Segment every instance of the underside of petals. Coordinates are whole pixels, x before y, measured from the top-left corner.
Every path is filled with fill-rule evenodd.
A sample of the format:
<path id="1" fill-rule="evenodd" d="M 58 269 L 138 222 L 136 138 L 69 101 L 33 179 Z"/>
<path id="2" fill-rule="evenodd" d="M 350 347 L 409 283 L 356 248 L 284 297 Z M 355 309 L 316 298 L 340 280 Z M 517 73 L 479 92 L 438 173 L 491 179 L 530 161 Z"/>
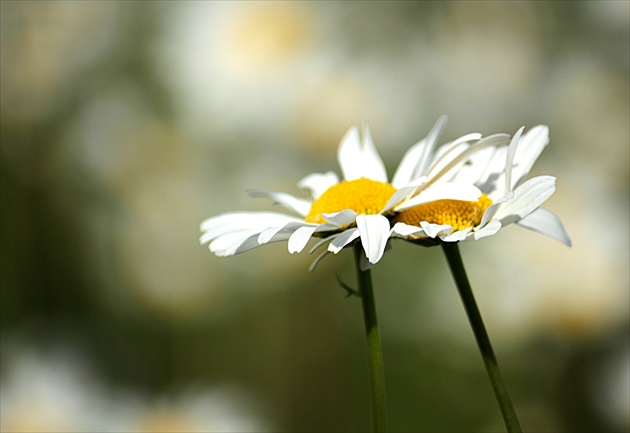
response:
<path id="1" fill-rule="evenodd" d="M 359 215 L 357 218 L 357 227 L 360 233 L 361 241 L 366 255 L 370 263 L 377 263 L 383 255 L 389 236 L 390 229 L 389 220 L 385 217 L 381 215 Z"/>

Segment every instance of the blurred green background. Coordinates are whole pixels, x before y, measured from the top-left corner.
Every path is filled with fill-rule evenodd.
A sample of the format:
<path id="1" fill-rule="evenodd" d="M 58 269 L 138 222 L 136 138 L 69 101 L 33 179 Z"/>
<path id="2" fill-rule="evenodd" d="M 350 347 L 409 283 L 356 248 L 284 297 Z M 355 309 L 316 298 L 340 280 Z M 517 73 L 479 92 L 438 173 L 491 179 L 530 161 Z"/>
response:
<path id="1" fill-rule="evenodd" d="M 289 256 L 285 244 L 274 244 L 231 258 L 216 258 L 197 242 L 202 219 L 227 210 L 270 210 L 269 203 L 245 196 L 250 186 L 299 194 L 295 183 L 308 173 L 337 170 L 336 148 L 346 129 L 369 118 L 375 142 L 391 176 L 405 150 L 424 136 L 442 113 L 450 117 L 441 143 L 472 131 L 513 133 L 521 126 L 550 125 L 551 142 L 531 173 L 557 175 L 557 191 L 544 206 L 560 215 L 573 241 L 573 247 L 513 226 L 490 238 L 461 246 L 464 261 L 515 405 L 526 432 L 613 432 L 630 430 L 629 267 L 629 2 L 201 2 L 2 1 L 0 5 L 1 127 L 1 431 L 366 431 L 369 427 L 369 389 L 360 302 L 345 298 L 334 277 L 354 283 L 351 252 L 326 258 L 312 274 L 307 271 L 313 257 L 305 253 Z M 465 315 L 441 251 L 398 242 L 373 271 L 384 346 L 390 430 L 400 432 L 503 431 L 501 418 Z"/>

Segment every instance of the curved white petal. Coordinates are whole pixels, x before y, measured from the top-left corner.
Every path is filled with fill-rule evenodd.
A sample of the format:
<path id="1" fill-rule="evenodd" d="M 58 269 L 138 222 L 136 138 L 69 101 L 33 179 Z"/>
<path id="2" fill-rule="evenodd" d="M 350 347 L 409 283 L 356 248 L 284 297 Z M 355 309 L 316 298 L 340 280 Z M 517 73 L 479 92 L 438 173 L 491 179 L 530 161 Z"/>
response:
<path id="1" fill-rule="evenodd" d="M 416 226 L 410 225 L 400 222 L 398 222 L 391 228 L 390 233 L 390 237 L 393 236 L 400 237 L 404 237 L 423 234 L 425 232 L 421 228 Z"/>
<path id="2" fill-rule="evenodd" d="M 330 244 L 327 250 L 333 253 L 336 254 L 347 245 L 353 241 L 360 236 L 359 230 L 357 228 L 353 228 L 344 231 L 335 238 Z"/>
<path id="3" fill-rule="evenodd" d="M 225 226 L 239 226 L 248 227 L 271 226 L 279 222 L 302 221 L 301 219 L 289 215 L 273 212 L 266 212 L 246 211 L 244 212 L 230 212 L 221 214 L 205 219 L 200 225 L 201 231 L 206 231 Z"/>
<path id="4" fill-rule="evenodd" d="M 447 242 L 457 242 L 465 240 L 468 234 L 471 230 L 470 226 L 469 228 L 464 229 L 443 237 L 441 237 L 441 240 Z"/>
<path id="5" fill-rule="evenodd" d="M 425 165 L 428 165 L 429 160 L 438 139 L 447 122 L 447 117 L 442 115 L 438 120 L 426 138 L 423 139 L 410 148 L 403 157 L 395 173 L 392 181 L 392 185 L 397 188 L 405 186 L 418 177 L 425 174 Z"/>
<path id="6" fill-rule="evenodd" d="M 310 266 L 309 268 L 309 272 L 313 272 L 316 267 L 323 258 L 330 254 L 330 252 L 329 251 L 325 251 L 317 257 Z"/>
<path id="7" fill-rule="evenodd" d="M 359 267 L 362 272 L 365 272 L 373 267 L 373 265 L 366 256 L 364 250 L 361 250 L 361 254 L 359 260 Z"/>
<path id="8" fill-rule="evenodd" d="M 389 220 L 382 215 L 358 215 L 356 220 L 361 239 L 362 245 L 369 262 L 374 264 L 378 262 L 383 255 L 389 236 L 390 229 Z"/>
<path id="9" fill-rule="evenodd" d="M 387 203 L 384 207 L 379 213 L 385 213 L 392 209 L 414 195 L 418 191 L 419 187 L 427 181 L 427 177 L 423 176 L 416 179 L 406 186 L 402 187 L 395 192 L 390 198 Z"/>
<path id="10" fill-rule="evenodd" d="M 288 240 L 288 249 L 291 254 L 302 251 L 308 242 L 317 227 L 318 226 L 304 226 L 295 230 Z"/>
<path id="11" fill-rule="evenodd" d="M 420 156 L 413 174 L 413 178 L 426 174 L 433 153 L 437 143 L 437 141 L 443 130 L 448 119 L 447 116 L 443 115 L 438 120 L 426 138 L 426 143 L 423 148 L 423 152 Z"/>
<path id="12" fill-rule="evenodd" d="M 403 157 L 395 173 L 391 184 L 396 188 L 400 188 L 408 184 L 412 180 L 416 168 L 424 152 L 424 149 L 427 144 L 426 139 L 423 139 L 408 150 Z"/>
<path id="13" fill-rule="evenodd" d="M 506 159 L 505 170 L 505 179 L 504 194 L 512 190 L 512 183 L 511 183 L 514 158 L 516 154 L 517 150 L 524 127 L 521 127 L 513 137 L 508 148 Z"/>
<path id="14" fill-rule="evenodd" d="M 323 214 L 322 216 L 326 221 L 339 227 L 343 227 L 348 225 L 354 222 L 357 216 L 355 211 L 347 209 L 342 211 L 334 213 L 328 214 Z"/>
<path id="15" fill-rule="evenodd" d="M 462 153 L 470 147 L 470 141 L 477 141 L 481 139 L 482 135 L 478 133 L 472 133 L 463 136 L 448 144 L 439 149 L 436 157 L 428 168 L 426 175 L 430 178 L 434 175 L 432 174 L 439 172 Z M 460 164 L 462 164 L 466 161 L 461 161 Z"/>
<path id="16" fill-rule="evenodd" d="M 311 227 L 314 231 L 320 226 L 316 224 L 308 223 L 302 221 L 293 221 L 288 223 L 281 226 L 267 228 L 260 233 L 258 237 L 258 241 L 260 244 L 264 244 L 272 242 L 276 242 L 282 240 L 286 240 L 298 229 L 302 227 Z"/>
<path id="17" fill-rule="evenodd" d="M 542 208 L 538 208 L 528 215 L 516 222 L 518 225 L 537 232 L 554 238 L 569 246 L 573 245 L 559 217 L 549 210 Z"/>
<path id="18" fill-rule="evenodd" d="M 259 232 L 267 228 L 283 226 L 290 222 L 296 222 L 303 223 L 303 220 L 288 215 L 270 212 L 235 212 L 221 214 L 207 219 L 202 222 L 200 226 L 202 233 L 200 240 L 202 244 L 224 234 L 246 230 L 256 230 Z"/>
<path id="19" fill-rule="evenodd" d="M 496 219 L 493 219 L 486 225 L 480 229 L 472 233 L 470 237 L 469 235 L 466 240 L 478 240 L 488 236 L 494 235 L 501 229 L 502 225 L 500 221 Z"/>
<path id="20" fill-rule="evenodd" d="M 453 228 L 451 225 L 445 224 L 441 224 L 443 225 L 438 224 L 430 223 L 426 221 L 419 221 L 420 225 L 426 235 L 432 238 L 441 235 L 445 235 L 451 233 Z"/>
<path id="21" fill-rule="evenodd" d="M 273 200 L 275 205 L 280 205 L 304 217 L 309 213 L 312 203 L 309 201 L 299 198 L 287 193 L 277 192 L 261 189 L 249 189 L 247 191 L 249 196 L 267 198 Z"/>
<path id="22" fill-rule="evenodd" d="M 533 165 L 549 142 L 549 130 L 547 126 L 543 125 L 537 125 L 529 130 L 527 133 L 522 136 L 514 159 L 514 163 L 511 186 L 512 189 L 521 182 L 531 169 Z"/>
<path id="23" fill-rule="evenodd" d="M 240 254 L 261 246 L 261 245 L 257 240 L 258 234 L 253 234 L 245 239 L 241 242 L 239 244 L 235 244 L 228 250 L 227 255 L 231 255 Z"/>
<path id="24" fill-rule="evenodd" d="M 473 185 L 462 183 L 448 182 L 446 183 L 436 184 L 427 189 L 421 191 L 419 194 L 404 202 L 395 208 L 397 211 L 407 209 L 420 204 L 438 200 L 447 199 L 470 201 L 477 201 L 482 194 L 481 190 Z"/>
<path id="25" fill-rule="evenodd" d="M 494 218 L 499 219 L 504 226 L 510 224 L 523 218 L 528 215 L 537 208 L 555 192 L 555 177 L 551 176 L 538 176 L 527 181 L 514 190 L 514 198 L 501 204 L 496 211 Z"/>
<path id="26" fill-rule="evenodd" d="M 277 226 L 279 227 L 274 227 L 268 228 L 262 231 L 259 235 L 257 240 L 261 245 L 267 243 L 282 230 L 283 226 Z"/>
<path id="27" fill-rule="evenodd" d="M 468 160 L 464 163 L 450 181 L 456 182 L 476 184 L 482 179 L 490 164 L 493 159 L 493 157 L 497 150 L 497 148 L 485 148 L 471 155 Z"/>
<path id="28" fill-rule="evenodd" d="M 363 162 L 364 166 L 363 177 L 382 182 L 388 182 L 388 178 L 385 166 L 380 156 L 377 151 L 372 138 L 368 120 L 365 120 L 363 126 Z"/>
<path id="29" fill-rule="evenodd" d="M 339 179 L 336 173 L 331 171 L 326 173 L 314 173 L 305 177 L 298 182 L 298 187 L 304 189 L 310 190 L 312 198 L 315 200 L 319 198 L 323 193 L 335 184 L 339 183 Z"/>
<path id="30" fill-rule="evenodd" d="M 488 207 L 484 213 L 479 227 L 483 227 L 491 221 L 498 210 L 502 204 L 513 199 L 514 197 L 514 192 L 509 192 L 509 193 L 495 201 Z"/>
<path id="31" fill-rule="evenodd" d="M 338 153 L 338 160 L 345 180 L 354 180 L 363 177 L 382 182 L 387 182 L 387 176 L 383 162 L 375 148 L 370 134 L 369 127 L 366 122 L 364 129 L 364 135 L 363 142 L 361 142 L 357 128 L 353 127 L 343 137 Z"/>
<path id="32" fill-rule="evenodd" d="M 220 236 L 213 240 L 209 245 L 209 250 L 218 256 L 227 256 L 235 254 L 236 249 L 247 240 L 257 236 L 258 232 L 254 230 L 247 230 L 238 232 L 228 233 Z M 259 246 L 256 241 L 255 246 Z"/>
<path id="33" fill-rule="evenodd" d="M 508 148 L 504 146 L 505 147 L 494 148 L 494 152 L 489 159 L 485 169 L 479 177 L 474 183 L 482 190 L 493 200 L 497 200 L 503 196 L 505 171 L 505 163 L 507 156 Z"/>
<path id="34" fill-rule="evenodd" d="M 338 160 L 343 176 L 344 180 L 351 180 L 360 178 L 362 176 L 361 159 L 361 144 L 358 129 L 355 127 L 351 127 L 346 133 L 342 139 L 338 152 Z"/>
<path id="35" fill-rule="evenodd" d="M 335 233 L 319 240 L 309 251 L 309 254 L 311 254 L 328 242 L 329 242 L 341 234 L 342 233 Z"/>
<path id="36" fill-rule="evenodd" d="M 481 139 L 460 153 L 440 169 L 438 170 L 434 170 L 429 177 L 429 181 L 424 185 L 427 187 L 440 179 L 461 163 L 465 162 L 473 154 L 483 149 L 490 147 L 496 147 L 504 145 L 508 143 L 510 138 L 508 134 L 495 134 Z"/>

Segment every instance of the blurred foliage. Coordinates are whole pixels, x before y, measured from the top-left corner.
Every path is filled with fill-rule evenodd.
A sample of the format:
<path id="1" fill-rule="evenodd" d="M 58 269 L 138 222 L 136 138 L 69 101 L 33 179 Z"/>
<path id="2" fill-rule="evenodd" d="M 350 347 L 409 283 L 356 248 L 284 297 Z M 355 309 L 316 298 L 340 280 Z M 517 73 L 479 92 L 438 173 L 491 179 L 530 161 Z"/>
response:
<path id="1" fill-rule="evenodd" d="M 548 206 L 562 217 L 575 244 L 572 250 L 517 228 L 461 249 L 517 410 L 527 431 L 629 431 L 628 306 L 629 25 L 628 2 L 144 2 L 4 1 L 0 3 L 1 65 L 0 126 L 0 210 L 2 431 L 29 431 L 22 412 L 43 431 L 59 429 L 41 408 L 49 404 L 71 420 L 72 386 L 62 375 L 40 400 L 19 396 L 41 392 L 23 387 L 16 372 L 28 355 L 50 366 L 53 358 L 71 366 L 76 353 L 92 376 L 77 388 L 106 402 L 64 427 L 68 431 L 181 431 L 185 424 L 195 431 L 366 431 L 369 427 L 369 396 L 361 312 L 356 299 L 345 299 L 334 278 L 337 270 L 349 284 L 353 278 L 350 253 L 327 258 L 309 275 L 310 255 L 288 255 L 285 245 L 271 245 L 241 256 L 219 259 L 198 245 L 198 223 L 209 215 L 232 210 L 269 209 L 268 204 L 246 198 L 245 187 L 260 187 L 297 193 L 295 183 L 310 172 L 336 170 L 335 149 L 345 129 L 369 117 L 377 146 L 391 173 L 405 149 L 423 137 L 440 114 L 450 115 L 445 141 L 471 131 L 512 133 L 522 125 L 549 124 L 553 138 L 535 170 L 558 176 L 558 189 Z M 457 294 L 440 251 L 397 243 L 373 271 L 384 344 L 391 431 L 501 431 L 501 419 Z M 178 422 L 202 402 L 210 401 L 206 415 L 215 419 Z M 223 404 L 233 405 L 233 419 L 251 419 L 251 424 L 228 423 Z M 209 390 L 207 400 L 181 398 L 190 390 Z M 32 376 L 51 378 L 35 361 Z M 162 411 L 164 400 L 182 413 Z"/>

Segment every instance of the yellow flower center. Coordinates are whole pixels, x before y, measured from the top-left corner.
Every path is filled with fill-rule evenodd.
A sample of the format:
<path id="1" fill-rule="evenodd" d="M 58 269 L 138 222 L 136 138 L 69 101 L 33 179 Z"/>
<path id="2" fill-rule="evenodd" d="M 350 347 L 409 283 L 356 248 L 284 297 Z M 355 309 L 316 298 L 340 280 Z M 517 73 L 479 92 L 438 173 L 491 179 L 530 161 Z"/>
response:
<path id="1" fill-rule="evenodd" d="M 352 210 L 358 214 L 378 214 L 385 206 L 396 190 L 392 185 L 385 183 L 365 178 L 361 178 L 350 181 L 343 181 L 334 185 L 327 190 L 313 203 L 309 212 L 305 219 L 306 222 L 321 224 L 326 222 L 322 215 L 338 212 L 348 209 Z"/>
<path id="2" fill-rule="evenodd" d="M 431 202 L 422 204 L 405 210 L 396 215 L 392 221 L 392 225 L 399 222 L 415 226 L 420 226 L 420 221 L 425 221 L 436 224 L 447 224 L 452 226 L 454 231 L 460 230 L 480 224 L 483 215 L 486 209 L 492 204 L 492 200 L 482 193 L 477 202 L 448 199 L 438 200 Z"/>

